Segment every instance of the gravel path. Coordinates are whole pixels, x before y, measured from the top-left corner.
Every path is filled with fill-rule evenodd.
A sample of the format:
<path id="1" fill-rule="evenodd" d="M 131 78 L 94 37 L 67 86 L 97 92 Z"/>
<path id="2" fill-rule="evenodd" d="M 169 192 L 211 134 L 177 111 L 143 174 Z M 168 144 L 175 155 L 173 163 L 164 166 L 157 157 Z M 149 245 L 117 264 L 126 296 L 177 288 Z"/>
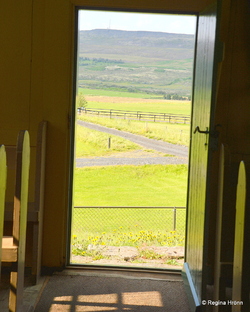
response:
<path id="1" fill-rule="evenodd" d="M 114 129 L 99 125 L 79 120 L 78 119 L 77 123 L 82 126 L 95 130 L 119 136 L 129 140 L 148 149 L 150 149 L 167 154 L 168 154 L 181 157 L 188 157 L 188 147 L 173 144 L 158 140 L 151 139 L 138 135 L 127 132 Z"/>
<path id="2" fill-rule="evenodd" d="M 135 143 L 147 149 L 154 150 L 156 153 L 149 153 L 141 151 L 142 150 L 131 152 L 123 153 L 119 153 L 116 155 L 107 156 L 103 157 L 81 158 L 76 158 L 76 167 L 104 166 L 111 165 L 109 166 L 118 165 L 134 165 L 157 164 L 188 164 L 188 148 L 184 146 L 176 145 L 157 140 L 151 139 L 138 135 L 118 130 L 95 124 L 83 121 L 78 120 L 77 123 L 82 126 L 90 129 L 95 130 L 122 137 Z M 172 155 L 174 156 L 172 157 L 161 156 L 161 153 Z"/>
<path id="3" fill-rule="evenodd" d="M 187 164 L 187 159 L 185 158 L 169 157 L 154 157 L 150 156 L 146 157 L 114 157 L 110 156 L 112 157 L 106 157 L 84 158 L 80 158 L 76 159 L 76 167 L 81 167 L 102 166 L 127 165 L 133 165 L 160 164 L 164 165 L 171 164 Z"/>

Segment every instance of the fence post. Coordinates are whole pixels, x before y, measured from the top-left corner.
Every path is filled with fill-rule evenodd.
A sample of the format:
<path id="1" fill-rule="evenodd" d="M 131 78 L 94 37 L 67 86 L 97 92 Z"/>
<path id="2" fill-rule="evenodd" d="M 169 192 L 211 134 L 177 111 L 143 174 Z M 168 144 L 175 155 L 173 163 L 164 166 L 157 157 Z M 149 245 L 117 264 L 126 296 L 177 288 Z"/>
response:
<path id="1" fill-rule="evenodd" d="M 182 140 L 182 130 L 180 130 L 180 140 Z"/>
<path id="2" fill-rule="evenodd" d="M 173 231 L 176 231 L 176 207 L 174 207 L 173 212 Z"/>
<path id="3" fill-rule="evenodd" d="M 111 147 L 111 137 L 109 137 L 108 140 L 108 149 L 112 148 Z"/>

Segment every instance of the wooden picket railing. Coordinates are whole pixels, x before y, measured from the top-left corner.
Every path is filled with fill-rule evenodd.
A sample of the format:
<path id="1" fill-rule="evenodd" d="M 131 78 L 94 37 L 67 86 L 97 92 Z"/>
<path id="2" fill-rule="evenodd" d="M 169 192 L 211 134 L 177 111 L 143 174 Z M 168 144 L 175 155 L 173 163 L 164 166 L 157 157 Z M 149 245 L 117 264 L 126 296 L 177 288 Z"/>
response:
<path id="1" fill-rule="evenodd" d="M 250 309 L 249 295 L 250 291 L 249 280 L 249 273 L 250 249 L 249 245 L 250 221 L 250 214 L 249 210 L 250 204 L 250 183 L 249 185 L 250 168 L 249 164 L 241 160 L 239 167 L 238 176 L 236 204 L 235 229 L 234 251 L 233 268 L 232 301 L 239 303 L 232 306 L 232 312 L 249 311 Z"/>
<path id="2" fill-rule="evenodd" d="M 27 221 L 33 226 L 33 245 L 28 247 L 32 250 L 33 255 L 32 260 L 32 272 L 37 284 L 40 276 L 41 264 L 42 239 L 44 192 L 46 134 L 47 122 L 44 121 L 39 124 L 37 135 L 36 154 L 36 166 L 35 175 L 30 179 L 29 171 L 31 151 L 29 141 L 29 135 L 28 131 L 20 131 L 16 147 L 10 146 L 1 146 L 0 149 L 0 262 L 12 262 L 10 282 L 9 311 L 15 312 L 24 309 L 23 304 L 24 271 L 25 267 L 25 257 L 26 235 Z M 11 179 L 13 170 L 15 170 L 15 185 L 14 198 L 12 202 L 6 202 L 5 192 L 8 188 L 6 182 L 6 178 Z M 13 221 L 13 228 L 11 236 L 3 236 L 3 227 L 4 221 Z M 34 201 L 29 202 L 28 197 L 29 181 L 35 185 L 34 196 Z"/>
<path id="3" fill-rule="evenodd" d="M 6 153 L 4 145 L 0 146 L 0 261 L 2 258 L 2 239 L 3 233 L 4 219 L 4 215 L 5 197 L 7 176 L 6 157 Z M 0 279 L 1 277 L 1 269 L 0 271 Z"/>
<path id="4" fill-rule="evenodd" d="M 1 251 L 1 262 L 8 262 L 12 263 L 11 269 L 10 280 L 9 311 L 20 311 L 23 307 L 23 296 L 24 280 L 25 258 L 26 237 L 27 219 L 28 197 L 29 170 L 30 164 L 30 144 L 29 133 L 26 131 L 20 131 L 18 138 L 16 152 L 16 175 L 14 199 L 13 220 L 13 228 L 11 236 L 2 236 L 4 231 L 1 231 L 0 238 L 2 242 Z M 3 218 L 4 210 L 4 191 L 6 187 L 6 153 L 4 147 L 1 147 L 1 184 L 1 215 Z"/>

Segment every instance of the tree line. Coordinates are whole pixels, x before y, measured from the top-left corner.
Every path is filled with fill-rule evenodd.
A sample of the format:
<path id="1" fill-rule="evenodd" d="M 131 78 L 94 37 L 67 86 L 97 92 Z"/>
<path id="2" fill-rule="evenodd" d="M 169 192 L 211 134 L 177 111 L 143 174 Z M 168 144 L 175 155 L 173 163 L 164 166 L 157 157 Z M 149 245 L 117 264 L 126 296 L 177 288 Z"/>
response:
<path id="1" fill-rule="evenodd" d="M 102 58 L 93 58 L 83 57 L 79 57 L 79 64 L 81 65 L 87 62 L 101 63 L 105 63 L 120 64 L 124 64 L 124 60 L 123 62 L 120 58 L 120 60 L 114 60 Z"/>
<path id="2" fill-rule="evenodd" d="M 191 99 L 191 95 L 185 96 L 179 95 L 176 93 L 168 93 L 170 94 L 165 94 L 164 97 L 164 99 L 173 100 L 186 100 L 190 101 Z"/>

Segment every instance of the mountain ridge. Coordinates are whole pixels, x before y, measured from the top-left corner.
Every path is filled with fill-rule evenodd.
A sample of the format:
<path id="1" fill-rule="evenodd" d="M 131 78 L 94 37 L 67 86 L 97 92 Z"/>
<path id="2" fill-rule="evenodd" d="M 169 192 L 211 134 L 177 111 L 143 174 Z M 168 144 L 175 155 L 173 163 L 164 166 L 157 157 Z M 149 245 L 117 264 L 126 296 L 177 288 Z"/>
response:
<path id="1" fill-rule="evenodd" d="M 193 35 L 166 33 L 162 32 L 136 31 L 130 31 L 106 29 L 96 29 L 92 30 L 79 31 L 79 87 L 90 89 L 129 90 L 133 92 L 143 92 L 160 95 L 176 93 L 185 96 L 190 96 L 191 92 L 192 71 L 194 51 L 195 36 Z"/>
<path id="2" fill-rule="evenodd" d="M 150 46 L 170 48 L 178 48 L 193 49 L 195 36 L 194 35 L 182 34 L 177 34 L 161 32 L 139 31 L 127 31 L 123 30 L 103 29 L 96 29 L 90 30 L 80 31 L 80 44 L 83 40 L 87 40 L 88 43 L 90 39 L 91 44 L 99 44 L 103 41 L 95 42 L 98 38 L 99 40 L 106 39 L 106 44 L 111 43 L 116 40 L 115 44 L 126 45 L 131 44 L 143 46 Z"/>

